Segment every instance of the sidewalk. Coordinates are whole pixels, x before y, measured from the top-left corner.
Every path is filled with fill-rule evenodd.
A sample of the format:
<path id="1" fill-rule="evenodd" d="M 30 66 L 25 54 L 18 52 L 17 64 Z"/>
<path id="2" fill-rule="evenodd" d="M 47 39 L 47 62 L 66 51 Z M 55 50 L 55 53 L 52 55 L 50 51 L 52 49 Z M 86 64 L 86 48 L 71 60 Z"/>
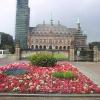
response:
<path id="1" fill-rule="evenodd" d="M 0 66 L 3 66 L 11 63 L 20 62 L 28 62 L 25 60 L 16 60 L 15 56 L 13 55 L 2 59 L 0 59 Z"/>
<path id="2" fill-rule="evenodd" d="M 12 63 L 16 62 L 18 60 L 16 60 L 14 55 L 10 55 L 5 58 L 0 58 L 0 66 L 6 65 Z"/>

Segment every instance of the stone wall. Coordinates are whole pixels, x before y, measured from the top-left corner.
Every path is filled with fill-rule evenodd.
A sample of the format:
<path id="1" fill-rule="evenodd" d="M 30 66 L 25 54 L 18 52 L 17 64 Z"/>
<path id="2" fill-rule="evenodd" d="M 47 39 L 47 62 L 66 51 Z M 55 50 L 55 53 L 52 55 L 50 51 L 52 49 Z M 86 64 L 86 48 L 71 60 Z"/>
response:
<path id="1" fill-rule="evenodd" d="M 94 49 L 94 62 L 99 62 L 100 60 L 100 51 L 97 46 L 94 46 L 93 51 Z"/>
<path id="2" fill-rule="evenodd" d="M 98 60 L 100 63 L 100 52 L 99 50 L 98 56 Z"/>

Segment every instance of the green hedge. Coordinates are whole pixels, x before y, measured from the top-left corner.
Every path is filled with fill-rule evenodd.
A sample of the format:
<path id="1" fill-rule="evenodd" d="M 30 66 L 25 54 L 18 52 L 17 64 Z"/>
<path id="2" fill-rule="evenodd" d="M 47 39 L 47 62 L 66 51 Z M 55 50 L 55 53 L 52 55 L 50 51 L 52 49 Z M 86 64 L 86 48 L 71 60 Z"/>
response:
<path id="1" fill-rule="evenodd" d="M 48 54 L 36 54 L 31 56 L 30 55 L 29 59 L 32 65 L 40 66 L 45 67 L 53 67 L 56 63 L 57 61 L 52 55 Z"/>
<path id="2" fill-rule="evenodd" d="M 52 75 L 53 77 L 60 78 L 72 79 L 76 79 L 76 75 L 71 71 L 66 71 L 68 72 L 54 72 Z"/>

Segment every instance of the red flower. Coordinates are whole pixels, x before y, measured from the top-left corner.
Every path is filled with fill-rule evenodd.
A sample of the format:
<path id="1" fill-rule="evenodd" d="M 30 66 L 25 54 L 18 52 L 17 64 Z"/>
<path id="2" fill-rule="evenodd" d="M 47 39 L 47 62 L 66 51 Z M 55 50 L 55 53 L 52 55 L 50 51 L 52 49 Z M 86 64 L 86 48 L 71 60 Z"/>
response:
<path id="1" fill-rule="evenodd" d="M 96 93 L 100 93 L 100 87 L 97 87 L 96 89 Z"/>

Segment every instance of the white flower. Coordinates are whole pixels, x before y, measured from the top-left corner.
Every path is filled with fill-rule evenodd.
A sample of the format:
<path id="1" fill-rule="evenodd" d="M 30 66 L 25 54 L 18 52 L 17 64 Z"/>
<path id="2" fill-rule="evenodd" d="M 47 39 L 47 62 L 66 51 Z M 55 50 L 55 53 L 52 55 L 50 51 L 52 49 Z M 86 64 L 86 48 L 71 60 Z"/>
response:
<path id="1" fill-rule="evenodd" d="M 26 81 L 24 84 L 27 85 Z"/>
<path id="2" fill-rule="evenodd" d="M 35 74 L 35 77 L 38 78 L 39 78 L 39 74 Z"/>
<path id="3" fill-rule="evenodd" d="M 84 83 L 86 84 L 83 86 L 88 87 L 88 84 Z"/>
<path id="4" fill-rule="evenodd" d="M 94 93 L 94 91 L 91 91 L 91 93 Z"/>
<path id="5" fill-rule="evenodd" d="M 20 83 L 24 82 L 22 81 L 24 80 L 19 80 Z"/>
<path id="6" fill-rule="evenodd" d="M 27 75 L 27 79 L 30 79 L 31 77 Z"/>
<path id="7" fill-rule="evenodd" d="M 40 83 L 43 84 L 45 83 L 44 80 L 40 80 Z"/>
<path id="8" fill-rule="evenodd" d="M 30 81 L 29 86 L 32 86 L 33 84 L 33 82 L 31 82 Z"/>
<path id="9" fill-rule="evenodd" d="M 36 91 L 39 91 L 40 89 L 40 85 L 37 85 L 36 87 Z"/>
<path id="10" fill-rule="evenodd" d="M 14 86 L 13 91 L 17 91 L 21 88 L 18 87 L 15 87 Z"/>
<path id="11" fill-rule="evenodd" d="M 55 81 L 51 82 L 54 84 L 57 82 Z"/>
<path id="12" fill-rule="evenodd" d="M 75 90 L 77 88 L 73 87 L 71 88 Z"/>

